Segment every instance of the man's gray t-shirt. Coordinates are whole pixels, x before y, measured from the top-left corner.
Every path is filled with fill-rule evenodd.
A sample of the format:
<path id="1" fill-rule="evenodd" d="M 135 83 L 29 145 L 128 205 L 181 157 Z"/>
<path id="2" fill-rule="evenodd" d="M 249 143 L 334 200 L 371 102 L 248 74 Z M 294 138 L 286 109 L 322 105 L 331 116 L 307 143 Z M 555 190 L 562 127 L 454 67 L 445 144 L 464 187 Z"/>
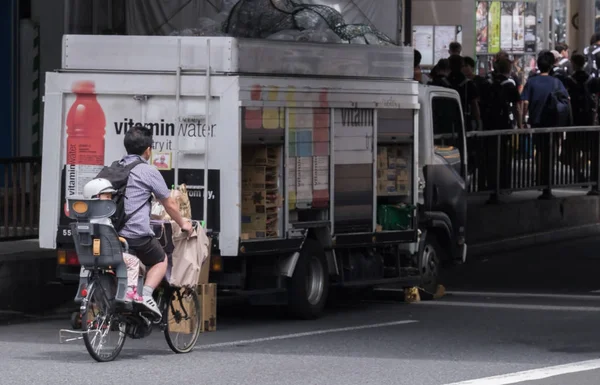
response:
<path id="1" fill-rule="evenodd" d="M 143 163 L 134 167 L 129 176 L 127 188 L 125 194 L 125 213 L 129 215 L 137 210 L 118 234 L 126 238 L 134 239 L 148 237 L 154 237 L 154 233 L 150 225 L 151 205 L 150 200 L 152 192 L 159 201 L 169 197 L 170 191 L 164 179 L 157 168 L 147 163 Z M 146 161 L 138 155 L 127 155 L 120 161 L 126 165 L 138 160 Z"/>

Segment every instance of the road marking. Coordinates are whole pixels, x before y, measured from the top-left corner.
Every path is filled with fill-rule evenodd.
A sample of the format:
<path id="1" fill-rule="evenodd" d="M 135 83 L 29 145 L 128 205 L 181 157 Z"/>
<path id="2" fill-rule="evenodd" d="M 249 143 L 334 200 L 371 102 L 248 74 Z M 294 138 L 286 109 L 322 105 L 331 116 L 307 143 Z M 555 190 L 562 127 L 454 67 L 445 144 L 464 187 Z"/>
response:
<path id="1" fill-rule="evenodd" d="M 419 306 L 445 306 L 466 307 L 489 308 L 504 309 L 527 310 L 558 311 L 589 312 L 600 312 L 600 307 L 582 306 L 565 306 L 545 305 L 523 304 L 511 304 L 489 303 L 473 302 L 447 301 L 442 300 L 438 301 L 424 301 L 413 304 Z"/>
<path id="2" fill-rule="evenodd" d="M 333 333 L 362 330 L 367 329 L 387 327 L 408 324 L 420 322 L 416 320 L 403 320 L 401 321 L 397 321 L 385 323 L 372 324 L 341 328 L 319 330 L 306 332 L 275 336 L 260 338 L 227 342 L 202 345 L 197 345 L 195 349 L 205 349 L 225 347 L 231 347 L 239 345 L 244 345 L 281 340 L 298 338 Z"/>
<path id="3" fill-rule="evenodd" d="M 598 369 L 600 368 L 600 359 L 584 361 L 567 364 L 530 370 L 512 373 L 478 379 L 452 383 L 444 385 L 505 385 L 548 378 L 567 374 L 588 371 Z"/>
<path id="4" fill-rule="evenodd" d="M 588 294 L 561 294 L 539 293 L 531 293 L 523 292 L 525 293 L 513 292 L 495 292 L 491 291 L 487 292 L 483 291 L 446 291 L 446 295 L 460 296 L 485 297 L 512 298 L 537 298 L 556 299 L 581 300 L 600 301 L 600 295 Z M 404 289 L 390 288 L 376 288 L 375 291 L 386 292 L 386 291 L 393 292 L 404 292 Z M 600 290 L 589 292 L 600 294 Z"/>
<path id="5" fill-rule="evenodd" d="M 493 292 L 471 291 L 447 291 L 446 295 L 463 296 L 486 297 L 502 297 L 525 298 L 537 298 L 558 299 L 581 300 L 596 300 L 600 301 L 600 295 L 584 294 L 559 294 L 537 293 L 500 292 Z M 600 293 L 600 291 L 596 291 L 596 293 Z"/>

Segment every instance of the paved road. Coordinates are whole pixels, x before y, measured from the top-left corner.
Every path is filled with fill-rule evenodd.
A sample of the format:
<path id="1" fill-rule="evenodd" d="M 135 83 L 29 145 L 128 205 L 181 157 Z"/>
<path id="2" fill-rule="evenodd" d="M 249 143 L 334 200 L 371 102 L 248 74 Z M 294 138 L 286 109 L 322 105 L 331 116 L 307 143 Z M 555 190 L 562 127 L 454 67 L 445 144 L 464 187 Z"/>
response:
<path id="1" fill-rule="evenodd" d="M 589 293 L 600 288 L 596 272 L 600 270 L 600 238 L 526 250 L 489 258 L 451 272 L 447 278 L 449 294 L 438 301 L 407 304 L 393 300 L 391 291 L 363 302 L 338 306 L 329 310 L 322 319 L 311 322 L 290 321 L 273 309 L 261 310 L 230 309 L 219 314 L 218 332 L 202 334 L 197 350 L 190 354 L 176 356 L 170 352 L 159 332 L 144 340 L 128 341 L 119 360 L 108 364 L 95 364 L 88 355 L 82 343 L 58 344 L 58 329 L 67 325 L 66 320 L 48 320 L 0 327 L 0 370 L 3 385 L 40 383 L 49 384 L 86 384 L 122 381 L 132 384 L 192 382 L 210 384 L 405 384 L 439 385 L 454 384 L 499 385 L 503 384 L 546 385 L 564 384 L 597 385 L 600 374 L 600 344 L 597 328 L 600 323 L 600 294 Z M 576 262 L 579 267 L 569 269 L 568 260 Z"/>

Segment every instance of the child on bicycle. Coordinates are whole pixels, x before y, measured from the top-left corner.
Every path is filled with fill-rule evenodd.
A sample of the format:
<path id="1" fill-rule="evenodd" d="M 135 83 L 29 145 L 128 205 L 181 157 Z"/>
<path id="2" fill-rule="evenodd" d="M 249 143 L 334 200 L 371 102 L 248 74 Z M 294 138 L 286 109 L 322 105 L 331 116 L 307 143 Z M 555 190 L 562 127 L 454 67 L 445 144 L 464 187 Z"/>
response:
<path id="1" fill-rule="evenodd" d="M 138 279 L 140 270 L 140 260 L 132 254 L 127 253 L 123 253 L 123 258 L 127 268 L 127 275 L 128 279 L 125 300 L 127 302 L 133 301 L 137 303 L 143 303 L 143 298 L 137 292 Z M 96 178 L 87 183 L 84 187 L 83 191 L 84 199 L 112 200 L 112 194 L 116 192 L 111 183 L 106 179 L 100 178 Z M 109 218 L 91 219 L 89 223 L 98 223 L 113 226 Z"/>

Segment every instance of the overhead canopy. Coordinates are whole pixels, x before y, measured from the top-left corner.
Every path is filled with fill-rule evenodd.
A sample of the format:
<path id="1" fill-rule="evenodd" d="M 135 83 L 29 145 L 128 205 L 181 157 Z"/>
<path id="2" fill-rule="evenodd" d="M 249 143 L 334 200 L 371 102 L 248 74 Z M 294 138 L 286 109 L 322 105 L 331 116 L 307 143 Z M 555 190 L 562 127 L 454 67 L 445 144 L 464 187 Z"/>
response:
<path id="1" fill-rule="evenodd" d="M 68 25 L 67 34 L 115 34 L 138 35 L 168 35 L 191 29 L 211 30 L 221 27 L 221 23 L 227 20 L 230 11 L 238 0 L 107 0 L 103 1 L 97 0 L 83 2 L 79 0 L 65 0 Z M 261 5 L 267 2 L 274 4 L 274 10 L 278 6 L 293 4 L 298 5 L 323 5 L 328 6 L 339 12 L 347 25 L 358 24 L 369 26 L 387 36 L 394 42 L 398 42 L 401 0 L 240 0 L 246 2 L 245 6 Z"/>

